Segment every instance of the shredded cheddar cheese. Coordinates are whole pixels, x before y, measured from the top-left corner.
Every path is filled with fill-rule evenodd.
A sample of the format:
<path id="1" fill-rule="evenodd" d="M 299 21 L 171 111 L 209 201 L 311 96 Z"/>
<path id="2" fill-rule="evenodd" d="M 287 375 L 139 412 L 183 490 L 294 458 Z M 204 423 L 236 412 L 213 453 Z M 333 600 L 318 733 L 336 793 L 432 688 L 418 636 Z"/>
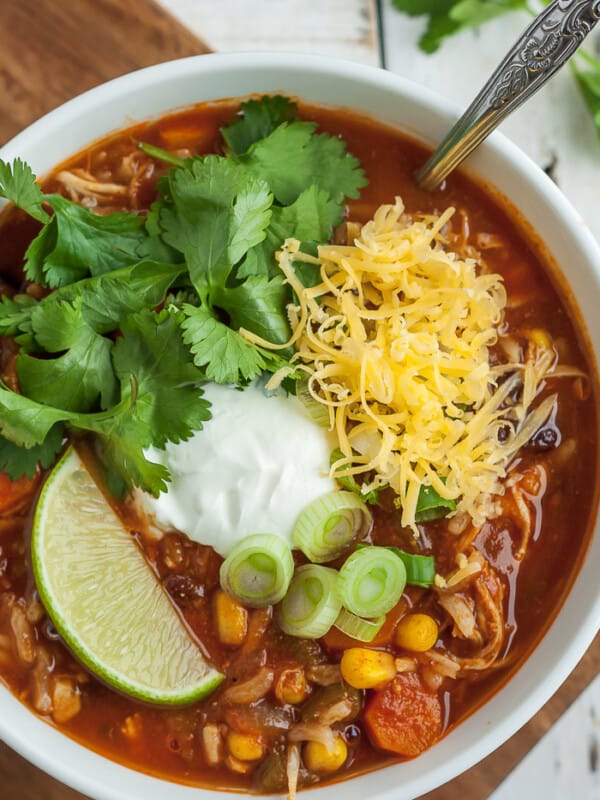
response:
<path id="1" fill-rule="evenodd" d="M 415 515 L 421 485 L 432 486 L 441 497 L 457 501 L 457 513 L 467 512 L 479 524 L 489 515 L 490 496 L 503 491 L 500 483 L 510 459 L 547 418 L 556 399 L 548 396 L 533 413 L 527 412 L 554 357 L 553 351 L 536 348 L 534 356 L 524 362 L 490 366 L 490 347 L 496 343 L 507 298 L 501 276 L 480 271 L 474 258 L 463 259 L 446 248 L 443 232 L 453 213 L 453 208 L 438 216 L 407 217 L 399 197 L 393 205 L 381 206 L 351 246 L 329 245 L 320 246 L 317 259 L 299 252 L 299 242 L 289 239 L 277 259 L 299 302 L 288 309 L 293 335 L 287 344 L 296 346 L 295 365 L 308 373 L 308 387 L 313 398 L 329 408 L 330 421 L 344 456 L 331 469 L 339 476 L 363 476 L 363 491 L 388 485 L 396 492 L 402 509 L 402 524 L 417 530 Z M 293 271 L 295 260 L 319 264 L 321 284 L 305 289 Z M 266 347 L 273 346 L 244 331 L 245 335 Z M 272 384 L 285 377 L 278 373 Z"/>

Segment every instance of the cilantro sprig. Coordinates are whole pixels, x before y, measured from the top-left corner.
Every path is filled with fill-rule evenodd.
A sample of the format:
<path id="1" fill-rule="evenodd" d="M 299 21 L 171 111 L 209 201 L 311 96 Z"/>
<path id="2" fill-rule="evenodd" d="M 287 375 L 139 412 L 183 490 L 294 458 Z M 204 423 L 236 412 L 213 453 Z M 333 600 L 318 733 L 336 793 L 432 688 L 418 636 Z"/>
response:
<path id="1" fill-rule="evenodd" d="M 244 102 L 236 119 L 222 130 L 224 156 L 204 155 L 182 160 L 151 145 L 142 149 L 172 166 L 157 185 L 158 197 L 146 217 L 131 211 L 100 215 L 58 194 L 44 194 L 29 167 L 17 158 L 11 165 L 0 162 L 0 193 L 40 223 L 42 228 L 26 250 L 24 276 L 49 291 L 41 300 L 26 294 L 0 298 L 0 335 L 12 336 L 21 347 L 15 362 L 20 394 L 0 383 L 0 467 L 14 478 L 33 474 L 38 463 L 47 468 L 62 447 L 65 435 L 93 435 L 112 490 L 119 493 L 134 485 L 157 495 L 170 477 L 163 466 L 146 460 L 145 450 L 190 438 L 210 417 L 210 405 L 201 395 L 204 381 L 242 385 L 286 363 L 290 354 L 268 352 L 240 335 L 240 327 L 276 343 L 285 343 L 290 333 L 285 306 L 293 298 L 276 265 L 275 253 L 288 237 L 298 238 L 308 250 L 330 238 L 333 227 L 341 221 L 347 197 L 356 197 L 366 178 L 341 139 L 317 132 L 315 124 L 298 120 L 296 106 L 282 96 Z"/>
<path id="2" fill-rule="evenodd" d="M 426 22 L 425 29 L 418 42 L 420 48 L 423 52 L 431 54 L 438 50 L 443 43 L 454 35 L 466 29 L 480 26 L 495 18 L 514 12 L 524 12 L 532 16 L 539 12 L 542 5 L 547 5 L 551 0 L 542 0 L 536 4 L 530 0 L 392 0 L 392 5 L 399 11 L 413 17 L 424 17 Z M 571 62 L 572 70 L 584 101 L 592 117 L 598 135 L 600 138 L 600 60 L 580 49 L 574 56 Z"/>

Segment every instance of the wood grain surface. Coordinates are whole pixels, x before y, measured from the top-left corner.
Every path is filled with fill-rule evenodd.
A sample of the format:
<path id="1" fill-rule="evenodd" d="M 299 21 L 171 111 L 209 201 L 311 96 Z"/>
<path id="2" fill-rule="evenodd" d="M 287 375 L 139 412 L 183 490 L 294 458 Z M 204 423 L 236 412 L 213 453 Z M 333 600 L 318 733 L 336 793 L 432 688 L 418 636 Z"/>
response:
<path id="1" fill-rule="evenodd" d="M 141 67 L 179 57 L 208 52 L 205 44 L 151 0 L 0 0 L 0 145 L 28 124 L 64 101 L 108 79 Z M 560 716 L 600 671 L 600 637 L 599 636 L 568 681 L 531 722 L 502 747 L 478 765 L 440 789 L 424 796 L 421 800 L 484 800 Z M 0 743 L 0 800 L 82 800 L 83 796 L 50 778 Z"/>
<path id="2" fill-rule="evenodd" d="M 100 83 L 136 69 L 176 58 L 209 52 L 207 46 L 152 0 L 0 0 L 0 145 L 27 125 L 63 102 Z"/>

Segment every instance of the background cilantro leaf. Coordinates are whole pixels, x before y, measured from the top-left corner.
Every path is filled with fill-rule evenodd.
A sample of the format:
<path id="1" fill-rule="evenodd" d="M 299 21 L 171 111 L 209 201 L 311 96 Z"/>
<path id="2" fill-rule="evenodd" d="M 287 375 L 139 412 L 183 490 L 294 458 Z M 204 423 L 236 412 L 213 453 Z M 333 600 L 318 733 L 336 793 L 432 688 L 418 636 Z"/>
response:
<path id="1" fill-rule="evenodd" d="M 122 267 L 129 266 L 139 261 L 138 250 L 147 237 L 143 218 L 137 214 L 120 212 L 101 216 L 59 195 L 47 195 L 46 200 L 54 210 L 54 217 L 29 246 L 26 256 L 25 272 L 30 279 L 52 288 L 66 285 L 91 275 L 100 275 Z"/>
<path id="2" fill-rule="evenodd" d="M 207 308 L 185 305 L 183 310 L 187 317 L 182 325 L 184 342 L 189 345 L 196 365 L 205 370 L 206 379 L 221 383 L 230 383 L 234 384 L 245 383 L 257 377 L 265 367 L 266 362 L 261 350 L 248 342 L 235 331 L 214 317 Z"/>
<path id="3" fill-rule="evenodd" d="M 592 116 L 598 134 L 600 137 L 600 59 L 595 58 L 585 51 L 579 51 L 577 60 L 571 62 L 573 71 L 586 104 Z M 585 68 L 582 67 L 585 62 Z"/>
<path id="4" fill-rule="evenodd" d="M 42 207 L 44 196 L 40 187 L 36 182 L 35 176 L 28 164 L 18 158 L 13 161 L 12 166 L 0 159 L 0 196 L 9 200 L 39 222 L 46 223 L 50 217 Z"/>
<path id="5" fill-rule="evenodd" d="M 37 306 L 32 313 L 32 325 L 35 337 L 50 353 L 66 351 L 54 358 L 32 356 L 21 350 L 16 358 L 16 369 L 22 391 L 28 397 L 41 403 L 74 412 L 87 412 L 96 408 L 99 398 L 103 409 L 115 403 L 118 388 L 112 365 L 111 354 L 113 346 L 112 341 L 96 333 L 85 321 L 81 313 L 81 301 L 75 305 L 64 302 L 56 302 Z"/>
<path id="6" fill-rule="evenodd" d="M 285 310 L 286 302 L 290 299 L 289 290 L 279 275 L 269 280 L 265 275 L 249 277 L 237 287 L 215 292 L 213 297 L 215 305 L 225 310 L 229 316 L 231 327 L 235 329 L 245 328 L 267 340 L 279 344 L 287 341 L 291 333 Z"/>
<path id="7" fill-rule="evenodd" d="M 189 160 L 184 167 L 172 169 L 169 174 L 169 188 L 167 196 L 171 198 L 172 206 L 167 199 L 159 213 L 159 221 L 164 241 L 184 254 L 192 282 L 205 303 L 212 286 L 224 286 L 234 264 L 251 248 L 263 240 L 270 218 L 271 195 L 265 182 L 251 178 L 245 168 L 227 159 L 215 156 Z"/>
<path id="8" fill-rule="evenodd" d="M 0 471 L 6 472 L 12 480 L 16 480 L 24 476 L 30 478 L 34 475 L 39 465 L 44 469 L 50 468 L 62 447 L 64 434 L 64 427 L 59 422 L 51 428 L 43 442 L 28 449 L 18 446 L 4 437 L 0 435 Z"/>
<path id="9" fill-rule="evenodd" d="M 223 138 L 229 151 L 235 154 L 245 153 L 253 143 L 268 136 L 277 127 L 283 122 L 288 122 L 295 118 L 297 111 L 296 104 L 286 97 L 277 95 L 275 96 L 264 96 L 259 100 L 250 100 L 241 104 L 240 116 L 232 123 L 221 128 Z"/>
<path id="10" fill-rule="evenodd" d="M 520 10 L 528 10 L 528 0 L 392 0 L 394 6 L 400 11 L 412 16 L 426 16 L 428 20 L 426 29 L 419 42 L 419 46 L 424 52 L 431 53 L 438 49 L 445 39 L 463 29 L 480 25 L 496 17 L 511 11 Z"/>
<path id="11" fill-rule="evenodd" d="M 210 418 L 210 405 L 202 396 L 202 391 L 198 384 L 204 377 L 193 363 L 190 353 L 183 341 L 181 327 L 182 315 L 165 310 L 157 314 L 145 309 L 124 319 L 121 327 L 122 335 L 115 344 L 113 358 L 116 374 L 127 389 L 131 375 L 137 381 L 137 394 L 133 414 L 136 420 L 143 422 L 147 434 L 139 441 L 142 446 L 155 445 L 162 448 L 167 441 L 177 442 L 189 438 L 193 431 L 201 429 L 204 422 Z"/>

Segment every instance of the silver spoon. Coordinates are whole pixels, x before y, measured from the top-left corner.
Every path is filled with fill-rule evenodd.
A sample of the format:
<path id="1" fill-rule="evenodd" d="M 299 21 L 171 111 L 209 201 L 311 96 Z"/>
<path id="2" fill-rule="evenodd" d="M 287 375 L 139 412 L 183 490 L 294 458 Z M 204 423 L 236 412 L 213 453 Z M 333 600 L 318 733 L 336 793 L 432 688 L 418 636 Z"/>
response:
<path id="1" fill-rule="evenodd" d="M 555 0 L 534 19 L 511 49 L 472 103 L 424 165 L 415 175 L 418 186 L 429 191 L 436 189 L 451 172 L 516 108 L 531 96 L 571 57 L 600 18 L 600 0 Z"/>

